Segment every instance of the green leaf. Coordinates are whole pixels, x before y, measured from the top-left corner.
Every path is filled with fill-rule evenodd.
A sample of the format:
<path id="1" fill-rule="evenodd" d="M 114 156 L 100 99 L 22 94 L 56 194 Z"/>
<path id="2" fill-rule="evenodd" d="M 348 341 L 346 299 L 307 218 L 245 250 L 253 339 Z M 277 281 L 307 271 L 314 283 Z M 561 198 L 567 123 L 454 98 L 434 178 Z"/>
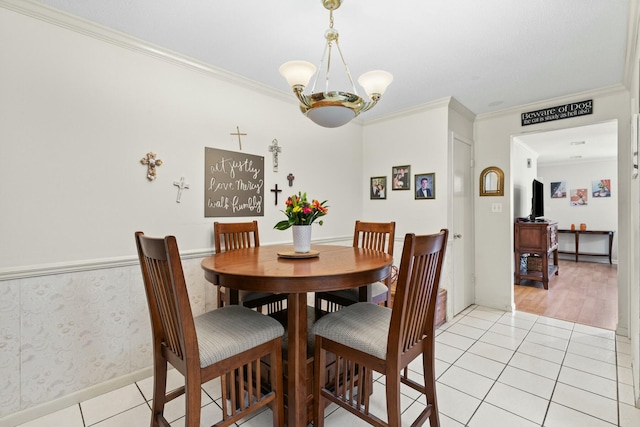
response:
<path id="1" fill-rule="evenodd" d="M 273 227 L 276 229 L 281 230 L 285 230 L 291 227 L 292 224 L 288 220 L 284 220 L 279 222 Z"/>

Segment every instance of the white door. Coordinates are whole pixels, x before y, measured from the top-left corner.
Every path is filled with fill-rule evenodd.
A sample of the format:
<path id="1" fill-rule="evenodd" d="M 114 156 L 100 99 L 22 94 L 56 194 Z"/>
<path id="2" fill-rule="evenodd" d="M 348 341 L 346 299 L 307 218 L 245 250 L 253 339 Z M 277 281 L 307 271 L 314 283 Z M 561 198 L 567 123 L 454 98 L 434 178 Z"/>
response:
<path id="1" fill-rule="evenodd" d="M 474 269 L 474 262 L 473 253 L 474 249 L 473 228 L 473 185 L 472 148 L 470 143 L 461 139 L 453 134 L 453 172 L 452 193 L 453 207 L 452 211 L 453 220 L 451 234 L 451 243 L 452 257 L 450 258 L 453 281 L 452 291 L 448 297 L 452 299 L 451 303 L 452 315 L 456 315 L 475 302 L 474 279 L 473 275 Z"/>

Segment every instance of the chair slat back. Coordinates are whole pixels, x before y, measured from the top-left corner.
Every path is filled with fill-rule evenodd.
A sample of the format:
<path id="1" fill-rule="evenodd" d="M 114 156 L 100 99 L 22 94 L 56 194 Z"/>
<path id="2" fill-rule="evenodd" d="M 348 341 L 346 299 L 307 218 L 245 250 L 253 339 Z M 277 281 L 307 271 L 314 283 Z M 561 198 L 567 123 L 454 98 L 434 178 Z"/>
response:
<path id="1" fill-rule="evenodd" d="M 394 360 L 421 343 L 427 337 L 433 339 L 436 302 L 448 235 L 448 230 L 443 229 L 438 233 L 430 235 L 418 236 L 407 234 L 405 238 L 396 291 L 394 302 L 387 350 L 388 360 Z"/>
<path id="2" fill-rule="evenodd" d="M 384 223 L 364 222 L 356 220 L 355 227 L 353 245 L 355 247 L 370 249 L 386 253 L 392 256 L 393 252 L 395 235 L 395 222 Z"/>
<path id="3" fill-rule="evenodd" d="M 235 250 L 245 248 L 260 246 L 258 227 L 257 220 L 252 222 L 234 223 L 226 223 L 214 222 L 214 230 L 215 250 L 217 254 L 223 251 Z"/>
<path id="4" fill-rule="evenodd" d="M 136 232 L 136 241 L 151 320 L 154 342 L 163 345 L 179 359 L 184 361 L 189 350 L 185 344 L 194 342 L 197 350 L 197 344 L 193 319 L 177 244 L 174 235 L 163 238 L 146 237 L 142 232 Z"/>

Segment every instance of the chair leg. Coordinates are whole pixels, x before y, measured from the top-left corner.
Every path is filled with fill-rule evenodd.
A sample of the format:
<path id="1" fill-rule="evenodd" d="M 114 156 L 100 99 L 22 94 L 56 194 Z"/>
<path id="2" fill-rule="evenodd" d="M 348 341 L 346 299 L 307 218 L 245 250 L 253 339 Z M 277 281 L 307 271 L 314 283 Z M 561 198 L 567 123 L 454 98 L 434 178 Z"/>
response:
<path id="1" fill-rule="evenodd" d="M 313 427 L 324 427 L 324 401 L 322 395 L 322 391 L 323 387 L 326 382 L 326 350 L 322 349 L 322 338 L 318 336 L 316 338 L 316 349 L 321 349 L 316 352 L 317 357 L 314 363 L 314 389 L 313 412 Z M 336 365 L 336 371 L 338 369 Z"/>
<path id="2" fill-rule="evenodd" d="M 192 372 L 187 372 L 185 379 L 185 427 L 200 427 L 201 409 L 201 386 L 200 375 Z"/>
<path id="3" fill-rule="evenodd" d="M 153 398 L 151 412 L 152 413 L 150 427 L 160 427 L 158 420 L 158 416 L 162 416 L 164 411 L 166 390 L 167 370 L 167 361 L 158 354 L 160 350 L 154 352 L 154 371 L 153 380 L 154 384 L 153 389 Z"/>
<path id="4" fill-rule="evenodd" d="M 436 393 L 436 383 L 434 362 L 434 355 L 432 351 L 431 354 L 423 353 L 423 368 L 424 374 L 425 394 L 427 402 L 427 405 L 431 405 L 431 412 L 429 417 L 430 421 L 430 427 L 440 427 L 439 414 Z"/>
<path id="5" fill-rule="evenodd" d="M 282 359 L 281 340 L 277 340 L 277 342 L 274 346 L 274 349 L 271 353 L 270 357 L 273 367 L 271 370 L 271 382 L 274 386 L 272 388 L 276 393 L 276 399 L 272 405 L 273 419 L 273 425 L 279 427 L 284 427 L 284 396 L 283 398 L 284 391 L 282 365 Z"/>
<path id="6" fill-rule="evenodd" d="M 393 373 L 388 372 L 386 378 L 386 397 L 387 405 L 388 423 L 389 427 L 401 427 L 400 389 L 400 377 L 399 372 Z"/>

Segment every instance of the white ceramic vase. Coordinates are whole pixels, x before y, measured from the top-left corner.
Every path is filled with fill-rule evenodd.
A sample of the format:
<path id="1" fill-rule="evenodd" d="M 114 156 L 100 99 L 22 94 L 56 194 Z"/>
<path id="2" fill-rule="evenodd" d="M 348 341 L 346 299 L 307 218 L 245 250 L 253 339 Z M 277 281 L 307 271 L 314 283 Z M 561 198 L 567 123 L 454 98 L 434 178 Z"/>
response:
<path id="1" fill-rule="evenodd" d="M 293 236 L 294 252 L 299 253 L 307 253 L 310 251 L 311 237 L 311 225 L 293 225 L 292 228 L 293 232 Z"/>

